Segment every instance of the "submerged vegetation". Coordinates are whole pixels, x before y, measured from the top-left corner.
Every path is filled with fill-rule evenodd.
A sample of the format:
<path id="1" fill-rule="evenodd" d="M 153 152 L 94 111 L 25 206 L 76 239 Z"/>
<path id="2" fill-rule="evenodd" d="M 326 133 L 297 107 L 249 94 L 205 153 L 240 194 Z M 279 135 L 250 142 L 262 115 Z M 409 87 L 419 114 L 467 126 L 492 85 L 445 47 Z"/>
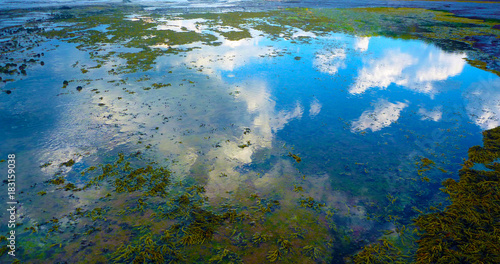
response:
<path id="1" fill-rule="evenodd" d="M 498 242 L 500 238 L 500 164 L 498 160 L 500 156 L 500 127 L 482 132 L 484 146 L 474 146 L 469 149 L 469 159 L 464 160 L 463 167 L 459 172 L 460 179 L 456 181 L 450 178 L 444 181 L 442 191 L 448 195 L 451 204 L 442 210 L 430 207 L 435 212 L 423 213 L 414 219 L 413 229 L 418 235 L 416 252 L 412 252 L 415 256 L 413 261 L 409 261 L 409 257 L 401 252 L 401 245 L 399 248 L 384 238 L 377 242 L 367 246 L 353 258 L 354 263 L 457 263 L 500 263 L 500 246 Z M 479 163 L 484 165 L 486 169 L 473 169 L 474 163 Z M 421 159 L 423 164 L 432 164 L 427 160 Z"/>
<path id="2" fill-rule="evenodd" d="M 77 184 L 69 183 L 62 188 L 57 187 L 66 183 L 63 177 L 57 174 L 48 183 L 58 188 L 54 192 L 71 192 L 75 195 L 102 190 L 107 194 L 95 202 L 90 208 L 84 209 L 79 207 L 74 211 L 57 218 L 25 228 L 20 243 L 28 243 L 25 239 L 42 239 L 44 244 L 23 249 L 23 253 L 35 259 L 44 251 L 46 261 L 55 260 L 89 261 L 87 253 L 92 252 L 101 256 L 95 259 L 112 263 L 241 263 L 260 258 L 257 262 L 276 262 L 293 263 L 297 260 L 328 260 L 326 246 L 329 236 L 324 226 L 309 225 L 316 222 L 320 212 L 298 209 L 294 212 L 294 220 L 287 219 L 291 208 L 282 206 L 279 200 L 264 199 L 255 194 L 232 205 L 225 203 L 214 207 L 209 205 L 204 187 L 192 183 L 172 182 L 169 169 L 160 166 L 155 162 L 146 162 L 135 154 L 128 156 L 121 154 L 115 162 L 87 168 L 79 174 L 88 178 L 88 181 Z M 307 203 L 316 204 L 310 197 Z M 47 195 L 45 191 L 38 195 Z"/>
<path id="3" fill-rule="evenodd" d="M 469 159 L 464 161 L 463 167 L 459 172 L 460 180 L 449 179 L 443 182 L 444 187 L 443 192 L 449 195 L 451 204 L 442 211 L 422 215 L 416 219 L 415 224 L 419 229 L 421 237 L 418 242 L 417 263 L 439 263 L 443 262 L 454 263 L 500 263 L 500 246 L 498 242 L 500 238 L 500 165 L 497 161 L 500 157 L 500 127 L 483 132 L 484 147 L 476 146 L 469 148 Z M 486 169 L 473 169 L 472 163 L 479 163 L 484 165 Z"/>
<path id="4" fill-rule="evenodd" d="M 343 222 L 342 218 L 335 218 L 335 211 L 309 197 L 301 197 L 297 206 L 283 206 L 281 201 L 261 198 L 256 193 L 232 205 L 225 203 L 215 207 L 208 205 L 204 187 L 195 184 L 172 182 L 169 170 L 153 162 L 147 162 L 135 154 L 128 156 L 121 154 L 115 162 L 86 168 L 79 174 L 90 176 L 88 181 L 77 186 L 70 182 L 63 190 L 76 193 L 93 191 L 98 187 L 108 193 L 85 211 L 80 208 L 60 218 L 53 218 L 46 222 L 25 228 L 22 240 L 41 236 L 45 246 L 30 246 L 31 256 L 45 252 L 47 260 L 87 258 L 88 251 L 96 254 L 100 250 L 104 260 L 113 263 L 136 262 L 145 263 L 235 263 L 256 262 L 305 263 L 309 261 L 320 263 L 332 261 L 330 254 L 340 254 L 349 247 L 356 250 L 355 241 L 350 241 L 347 230 L 342 230 L 336 223 Z M 444 209 L 430 208 L 432 212 L 420 214 L 411 225 L 404 226 L 393 220 L 397 227 L 395 231 L 386 231 L 377 242 L 367 245 L 351 258 L 347 256 L 347 262 L 358 263 L 439 263 L 445 261 L 452 263 L 496 263 L 500 261 L 498 251 L 500 207 L 499 184 L 500 166 L 497 161 L 500 157 L 500 127 L 484 132 L 484 147 L 471 147 L 472 155 L 464 162 L 459 181 L 449 179 L 443 182 L 445 193 L 449 195 L 451 204 Z M 97 247 L 89 247 L 84 251 L 73 245 L 84 245 L 93 246 L 99 238 L 109 242 Z M 477 156 L 481 156 L 486 170 L 478 170 L 473 168 Z M 54 186 L 65 184 L 65 179 L 57 175 L 50 182 Z M 289 210 L 293 210 L 300 220 L 294 221 L 289 218 Z M 434 163 L 423 157 L 421 167 L 426 167 Z M 324 220 L 330 228 L 321 225 Z M 38 194 L 42 196 L 48 195 L 45 191 Z M 389 197 L 391 204 L 396 199 Z"/>

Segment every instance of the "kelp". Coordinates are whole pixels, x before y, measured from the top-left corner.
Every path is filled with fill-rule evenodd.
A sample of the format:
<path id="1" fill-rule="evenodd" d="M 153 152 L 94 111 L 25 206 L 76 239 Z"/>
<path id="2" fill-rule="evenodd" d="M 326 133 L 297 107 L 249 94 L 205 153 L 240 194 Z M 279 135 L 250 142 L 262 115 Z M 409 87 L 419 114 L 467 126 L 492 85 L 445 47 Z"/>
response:
<path id="1" fill-rule="evenodd" d="M 205 187 L 186 181 L 172 182 L 169 170 L 134 154 L 128 155 L 119 154 L 114 162 L 89 167 L 81 172 L 72 171 L 89 180 L 77 183 L 71 181 L 75 177 L 58 172 L 48 183 L 56 187 L 55 192 L 79 192 L 79 195 L 104 189 L 104 194 L 91 206 L 78 207 L 74 211 L 59 218 L 25 228 L 26 236 L 44 236 L 46 247 L 38 249 L 46 252 L 50 249 L 60 259 L 76 261 L 80 258 L 84 258 L 82 247 L 89 252 L 100 253 L 99 248 L 92 241 L 104 239 L 114 241 L 114 235 L 125 241 L 119 246 L 106 246 L 106 253 L 97 257 L 110 263 L 240 263 L 262 250 L 261 261 L 278 261 L 291 264 L 296 260 L 308 260 L 321 262 L 328 259 L 326 248 L 319 241 L 328 234 L 322 227 L 309 226 L 322 212 L 318 209 L 319 203 L 310 199 L 306 201 L 313 206 L 301 209 L 293 214 L 306 220 L 283 226 L 283 213 L 288 215 L 290 208 L 283 211 L 281 202 L 273 197 L 262 198 L 257 194 L 246 194 L 242 202 L 248 205 L 223 203 L 213 208 L 206 203 L 208 199 L 205 195 Z M 68 230 L 68 221 L 77 224 Z M 60 238 L 69 236 L 72 240 L 66 241 Z M 306 212 L 314 207 L 313 214 Z M 224 230 L 231 230 L 231 235 Z"/>
<path id="2" fill-rule="evenodd" d="M 167 169 L 163 167 L 154 167 L 155 163 L 153 162 L 143 167 L 137 168 L 133 168 L 130 161 L 126 160 L 124 154 L 119 154 L 119 159 L 113 164 L 99 165 L 99 171 L 100 173 L 87 182 L 83 188 L 84 190 L 98 185 L 103 181 L 108 181 L 113 186 L 115 193 L 121 193 L 126 192 L 130 193 L 138 191 L 142 191 L 142 196 L 156 196 L 165 197 L 167 194 L 167 188 L 170 184 L 170 176 L 171 172 Z M 91 167 L 81 173 L 84 174 L 95 171 L 96 167 Z M 134 157 L 130 156 L 129 159 Z"/>
<path id="3" fill-rule="evenodd" d="M 419 227 L 422 237 L 418 240 L 417 263 L 440 263 L 444 262 L 451 263 L 500 263 L 500 210 L 500 164 L 496 161 L 500 156 L 500 127 L 483 132 L 483 147 L 477 146 L 469 148 L 469 159 L 465 161 L 463 167 L 459 172 L 459 180 L 448 179 L 443 182 L 443 192 L 449 195 L 451 203 L 445 210 L 422 215 L 415 220 L 415 224 Z M 488 170 L 476 170 L 466 164 L 471 162 L 484 164 Z"/>
<path id="4" fill-rule="evenodd" d="M 244 263 L 241 259 L 238 255 L 238 254 L 226 248 L 222 248 L 224 249 L 219 249 L 215 255 L 211 258 L 209 260 L 210 263 L 234 263 L 232 264 Z"/>
<path id="5" fill-rule="evenodd" d="M 483 146 L 474 146 L 469 149 L 469 158 L 465 160 L 459 172 L 459 180 L 449 179 L 444 181 L 442 191 L 449 195 L 450 205 L 443 209 L 430 207 L 429 212 L 425 213 L 417 209 L 421 213 L 414 221 L 415 230 L 411 231 L 418 236 L 416 250 L 409 255 L 405 255 L 401 250 L 402 246 L 411 248 L 413 246 L 405 245 L 398 246 L 384 238 L 378 242 L 368 245 L 351 259 L 353 263 L 489 263 L 500 263 L 500 201 L 500 164 L 498 160 L 500 156 L 500 127 L 483 132 Z M 399 237 L 401 242 L 414 240 L 413 236 L 401 229 L 399 233 Z M 473 163 L 480 163 L 485 166 L 486 170 L 473 169 Z M 422 159 L 421 168 L 427 168 L 432 162 Z M 393 233 L 389 231 L 386 235 Z"/>
<path id="6" fill-rule="evenodd" d="M 397 247 L 390 241 L 384 238 L 375 243 L 365 246 L 363 250 L 352 258 L 352 263 L 360 264 L 371 263 L 375 264 L 392 263 L 398 264 L 409 263 L 407 260 L 408 256 L 404 256 L 401 250 Z"/>
<path id="7" fill-rule="evenodd" d="M 295 154 L 291 154 L 293 153 L 289 152 L 288 156 L 293 158 L 297 163 L 300 163 L 302 161 L 301 157 L 300 157 L 297 155 Z"/>
<path id="8" fill-rule="evenodd" d="M 469 149 L 468 154 L 469 161 L 476 163 L 482 163 L 484 164 L 492 162 L 498 158 L 500 150 L 500 130 L 493 129 L 489 130 L 483 132 L 483 141 L 484 147 L 478 146 L 474 146 Z"/>

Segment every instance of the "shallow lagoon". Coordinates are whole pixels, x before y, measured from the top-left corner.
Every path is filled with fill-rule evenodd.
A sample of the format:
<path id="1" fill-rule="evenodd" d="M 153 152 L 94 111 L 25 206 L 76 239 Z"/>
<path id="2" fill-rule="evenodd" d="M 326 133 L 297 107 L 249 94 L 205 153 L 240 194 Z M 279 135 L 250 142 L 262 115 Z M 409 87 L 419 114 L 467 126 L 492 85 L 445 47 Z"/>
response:
<path id="1" fill-rule="evenodd" d="M 175 14 L 131 9 L 103 10 L 83 9 L 60 14 L 59 18 L 38 23 L 45 31 L 3 33 L 2 38 L 18 41 L 23 46 L 7 47 L 2 56 L 2 64 L 15 63 L 7 71 L 26 63 L 26 73 L 2 74 L 1 156 L 14 152 L 18 158 L 19 216 L 23 224 L 19 228 L 20 260 L 32 262 L 55 261 L 83 261 L 89 253 L 97 256 L 91 261 L 132 261 L 148 238 L 158 246 L 172 244 L 166 260 L 194 263 L 237 261 L 261 263 L 267 260 L 289 263 L 339 262 L 360 250 L 365 245 L 385 236 L 406 251 L 413 252 L 415 236 L 399 231 L 426 208 L 447 202 L 439 191 L 443 179 L 456 177 L 470 146 L 481 144 L 481 131 L 499 126 L 500 81 L 487 54 L 448 42 L 436 32 L 448 31 L 453 36 L 469 33 L 472 28 L 495 33 L 490 24 L 465 19 L 460 21 L 470 26 L 457 27 L 439 12 L 433 13 L 420 10 L 403 13 L 414 21 L 403 27 L 388 23 L 367 27 L 354 18 L 364 16 L 356 10 L 323 10 L 293 9 L 276 12 Z M 171 170 L 169 196 L 143 198 L 141 189 L 121 194 L 113 183 L 77 191 L 93 178 L 91 167 L 114 162 L 124 152 L 134 165 L 143 166 L 152 161 Z M 197 238 L 192 225 L 200 214 L 204 223 L 212 223 L 206 238 Z M 398 10 L 375 9 L 369 14 L 383 16 L 391 12 L 398 19 Z M 48 181 L 61 178 L 77 187 L 60 186 Z M 439 27 L 428 24 L 432 15 L 441 18 Z M 170 217 L 159 217 L 163 211 L 157 206 L 170 207 Z M 122 240 L 137 250 L 119 248 Z M 171 239 L 159 236 L 168 229 Z M 339 22 L 340 15 L 354 19 Z M 62 165 L 72 159 L 75 165 Z"/>

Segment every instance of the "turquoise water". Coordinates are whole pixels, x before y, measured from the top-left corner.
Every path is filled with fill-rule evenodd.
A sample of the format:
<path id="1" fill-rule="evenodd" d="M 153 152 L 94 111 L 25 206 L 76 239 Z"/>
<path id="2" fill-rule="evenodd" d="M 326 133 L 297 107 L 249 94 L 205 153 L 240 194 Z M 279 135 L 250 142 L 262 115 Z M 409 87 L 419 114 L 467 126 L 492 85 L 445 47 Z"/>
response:
<path id="1" fill-rule="evenodd" d="M 22 207 L 18 212 L 26 223 L 35 223 L 44 217 L 39 208 L 49 210 L 62 202 L 68 211 L 94 198 L 82 196 L 77 200 L 66 200 L 67 194 L 39 200 L 36 193 L 49 187 L 46 183 L 56 172 L 77 183 L 84 181 L 77 173 L 89 166 L 108 161 L 119 152 L 142 152 L 144 156 L 170 168 L 176 181 L 198 182 L 204 185 L 209 204 L 216 206 L 223 198 L 238 204 L 239 194 L 245 190 L 285 202 L 299 199 L 291 190 L 299 183 L 304 189 L 304 197 L 309 196 L 344 215 L 343 223 L 356 240 L 371 239 L 375 230 L 394 228 L 389 225 L 377 224 L 366 218 L 382 212 L 371 204 L 385 205 L 388 197 L 398 198 L 393 212 L 409 219 L 417 214 L 411 207 L 422 208 L 444 200 L 437 197 L 441 181 L 450 177 L 455 178 L 469 147 L 481 143 L 480 131 L 499 126 L 500 79 L 496 75 L 468 65 L 465 52 L 447 52 L 432 44 L 417 40 L 404 40 L 376 36 L 370 37 L 328 32 L 306 32 L 298 28 L 288 27 L 285 35 L 271 35 L 248 25 L 241 26 L 250 32 L 250 37 L 234 40 L 223 36 L 223 32 L 240 31 L 229 25 L 212 24 L 205 19 L 186 19 L 167 16 L 153 21 L 159 26 L 141 37 L 148 52 L 159 52 L 145 63 L 127 64 L 126 55 L 141 51 L 141 47 L 129 45 L 131 40 L 89 44 L 84 37 L 70 36 L 57 39 L 45 39 L 31 49 L 21 48 L 2 55 L 2 65 L 11 61 L 20 65 L 23 59 L 43 52 L 36 62 L 28 65 L 26 75 L 1 75 L 3 79 L 15 79 L 1 84 L 0 157 L 13 153 L 17 155 L 19 196 Z M 145 40 L 155 37 L 155 29 L 211 35 L 214 41 L 191 41 L 178 45 L 166 39 L 164 44 L 149 45 Z M 419 176 L 417 164 L 423 157 L 435 161 L 433 169 Z M 76 32 L 100 32 L 110 39 L 115 35 L 106 24 Z M 47 28 L 71 28 L 72 24 L 46 22 L 42 25 Z M 61 167 L 69 158 L 77 163 L 72 167 Z M 423 175 L 430 179 L 429 183 L 422 181 Z M 292 154 L 302 159 L 296 163 Z"/>

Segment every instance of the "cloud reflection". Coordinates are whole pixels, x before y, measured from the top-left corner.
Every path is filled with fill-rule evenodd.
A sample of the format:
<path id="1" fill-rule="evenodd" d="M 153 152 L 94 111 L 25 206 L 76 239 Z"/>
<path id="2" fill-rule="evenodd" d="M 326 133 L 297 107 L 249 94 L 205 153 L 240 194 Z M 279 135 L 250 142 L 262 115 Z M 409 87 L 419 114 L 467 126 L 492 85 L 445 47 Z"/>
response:
<path id="1" fill-rule="evenodd" d="M 428 110 L 424 108 L 420 108 L 418 112 L 418 113 L 421 117 L 421 120 L 428 120 L 437 121 L 441 120 L 442 116 L 442 107 L 436 107 L 431 110 Z"/>
<path id="2" fill-rule="evenodd" d="M 367 65 L 360 70 L 358 76 L 356 83 L 349 88 L 350 94 L 360 94 L 365 92 L 370 89 L 375 87 L 384 89 L 393 84 L 399 85 L 411 90 L 421 93 L 428 94 L 432 97 L 435 94 L 439 92 L 434 84 L 439 81 L 443 81 L 449 78 L 460 74 L 466 63 L 464 59 L 467 56 L 463 53 L 449 53 L 436 49 L 427 52 L 428 46 L 419 46 L 415 52 L 411 54 L 402 52 L 399 50 L 390 50 L 386 51 L 382 58 L 369 61 Z M 412 54 L 426 54 L 426 56 L 419 57 Z"/>
<path id="3" fill-rule="evenodd" d="M 465 96 L 468 102 L 467 107 L 467 112 L 474 123 L 485 130 L 494 128 L 500 126 L 500 79 L 493 80 L 487 80 L 474 83 L 471 86 L 471 91 Z"/>
<path id="4" fill-rule="evenodd" d="M 276 111 L 276 102 L 271 99 L 271 95 L 265 83 L 258 81 L 253 81 L 247 86 L 243 88 L 238 99 L 246 103 L 247 107 L 248 113 L 252 115 L 252 123 L 251 128 L 253 132 L 249 134 L 255 136 L 252 142 L 258 142 L 253 147 L 270 147 L 274 133 L 280 130 L 293 119 L 300 119 L 303 114 L 303 108 L 299 102 L 296 102 L 295 106 L 293 109 Z M 247 140 L 248 136 L 244 139 Z"/>
<path id="5" fill-rule="evenodd" d="M 311 104 L 310 107 L 309 112 L 309 116 L 312 117 L 316 116 L 321 110 L 322 106 L 320 102 L 315 98 Z"/>
<path id="6" fill-rule="evenodd" d="M 316 68 L 321 72 L 326 73 L 332 75 L 336 74 L 340 68 L 345 68 L 346 66 L 344 62 L 346 58 L 346 54 L 345 50 L 341 48 L 330 50 L 325 50 L 318 53 L 315 58 L 313 63 Z"/>
<path id="7" fill-rule="evenodd" d="M 369 43 L 370 37 L 357 37 L 356 39 L 355 46 L 355 50 L 362 52 L 364 52 L 368 50 Z"/>
<path id="8" fill-rule="evenodd" d="M 384 99 L 380 99 L 375 105 L 374 110 L 368 110 L 364 111 L 358 120 L 353 122 L 352 123 L 351 131 L 354 132 L 369 129 L 373 131 L 378 131 L 385 127 L 389 126 L 394 122 L 399 119 L 400 114 L 403 109 L 408 106 L 408 103 L 399 102 L 395 103 L 391 103 Z"/>
<path id="9" fill-rule="evenodd" d="M 411 65 L 415 64 L 418 60 L 409 54 L 402 53 L 398 50 L 392 50 L 387 52 L 383 58 L 379 60 L 373 60 L 368 63 L 370 64 L 360 70 L 358 78 L 356 82 L 348 91 L 352 94 L 361 94 L 373 87 L 386 88 L 392 83 L 401 84 L 407 83 L 408 81 L 402 74 L 404 69 Z"/>
<path id="10" fill-rule="evenodd" d="M 164 58 L 160 58 L 157 64 L 160 68 L 164 64 L 168 64 L 176 67 L 184 65 L 188 65 L 200 69 L 202 73 L 214 77 L 220 77 L 221 71 L 233 71 L 238 68 L 250 63 L 253 58 L 258 58 L 262 56 L 267 56 L 276 52 L 276 49 L 272 47 L 259 45 L 260 42 L 266 40 L 261 31 L 248 29 L 253 38 L 246 38 L 238 40 L 229 40 L 220 34 L 215 32 L 210 33 L 218 37 L 217 41 L 221 44 L 217 46 L 204 45 L 201 43 L 193 43 L 189 45 L 184 45 L 180 48 L 195 48 L 183 57 L 171 58 L 173 57 Z M 167 45 L 161 45 L 151 46 L 154 48 L 168 48 L 171 46 Z M 201 45 L 204 48 L 200 49 Z"/>
<path id="11" fill-rule="evenodd" d="M 244 184 L 247 176 L 240 173 L 237 169 L 239 166 L 251 163 L 253 154 L 260 149 L 272 147 L 275 133 L 283 128 L 286 124 L 295 119 L 301 119 L 304 109 L 298 101 L 292 109 L 276 111 L 276 102 L 271 99 L 271 94 L 264 82 L 255 80 L 240 88 L 240 92 L 236 99 L 241 102 L 245 103 L 247 107 L 245 112 L 238 111 L 233 114 L 240 116 L 240 121 L 237 126 L 243 128 L 248 128 L 248 133 L 243 133 L 229 141 L 223 142 L 219 148 L 212 149 L 206 156 L 212 161 L 212 166 L 206 186 L 207 196 L 225 196 L 226 192 L 235 190 L 240 184 Z M 221 137 L 227 137 L 227 135 L 221 135 Z M 228 175 L 223 177 L 220 175 Z"/>
<path id="12" fill-rule="evenodd" d="M 197 33 L 202 33 L 202 30 L 207 28 L 206 26 L 201 25 L 207 21 L 204 19 L 199 18 L 197 19 L 180 19 L 176 20 L 168 19 L 161 19 L 157 22 L 162 22 L 165 24 L 161 24 L 156 27 L 157 30 L 172 30 L 178 32 L 182 32 L 193 31 Z"/>
<path id="13" fill-rule="evenodd" d="M 315 34 L 311 32 L 307 32 L 301 29 L 297 28 L 293 30 L 295 31 L 294 32 L 292 36 L 293 39 L 297 38 L 304 37 L 316 38 L 316 34 Z"/>

